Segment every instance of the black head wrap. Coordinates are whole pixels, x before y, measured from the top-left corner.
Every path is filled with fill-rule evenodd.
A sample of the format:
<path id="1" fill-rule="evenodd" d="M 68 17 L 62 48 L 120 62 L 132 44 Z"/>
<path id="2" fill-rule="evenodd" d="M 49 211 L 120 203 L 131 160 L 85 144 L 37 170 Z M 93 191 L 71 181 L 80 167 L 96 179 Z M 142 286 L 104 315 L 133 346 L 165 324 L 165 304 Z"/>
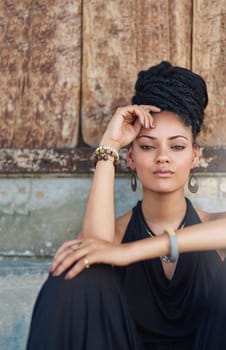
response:
<path id="1" fill-rule="evenodd" d="M 139 72 L 137 81 L 135 85 L 135 94 L 132 99 L 132 104 L 152 104 L 164 110 L 168 110 L 177 114 L 184 120 L 185 124 L 191 126 L 194 139 L 200 131 L 204 115 L 204 110 L 208 103 L 208 97 L 206 84 L 202 77 L 188 69 L 180 67 L 173 67 L 169 62 L 163 61 L 161 63 L 151 67 L 148 70 Z"/>

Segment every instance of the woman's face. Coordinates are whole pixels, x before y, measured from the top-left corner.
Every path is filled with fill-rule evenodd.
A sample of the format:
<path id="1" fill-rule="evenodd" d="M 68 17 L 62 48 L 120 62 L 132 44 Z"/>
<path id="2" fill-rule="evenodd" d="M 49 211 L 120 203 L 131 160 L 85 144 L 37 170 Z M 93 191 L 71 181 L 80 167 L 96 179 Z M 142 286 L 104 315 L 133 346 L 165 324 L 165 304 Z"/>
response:
<path id="1" fill-rule="evenodd" d="M 129 148 L 127 157 L 128 163 L 132 170 L 136 170 L 137 175 L 142 184 L 144 189 L 148 189 L 154 192 L 165 193 L 173 192 L 183 188 L 188 178 L 191 169 L 197 164 L 199 153 L 197 145 L 193 145 L 193 141 L 191 128 L 184 125 L 181 119 L 174 113 L 166 111 L 162 111 L 153 115 L 155 128 L 146 129 L 142 128 L 136 139 L 134 140 L 133 145 Z"/>

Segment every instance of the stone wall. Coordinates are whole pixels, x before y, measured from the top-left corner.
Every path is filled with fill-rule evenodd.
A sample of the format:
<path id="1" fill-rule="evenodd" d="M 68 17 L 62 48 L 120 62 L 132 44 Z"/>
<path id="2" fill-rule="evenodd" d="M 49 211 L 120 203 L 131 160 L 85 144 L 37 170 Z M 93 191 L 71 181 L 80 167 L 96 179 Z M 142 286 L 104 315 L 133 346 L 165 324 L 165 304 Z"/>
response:
<path id="1" fill-rule="evenodd" d="M 53 254 L 61 243 L 76 236 L 80 228 L 90 183 L 90 177 L 64 177 L 58 178 L 31 178 L 1 179 L 0 186 L 0 269 L 0 312 L 2 316 L 0 322 L 0 350 L 24 350 L 33 306 L 37 295 L 43 282 L 46 278 Z M 199 175 L 200 185 L 198 194 L 190 194 L 187 190 L 187 195 L 196 206 L 211 211 L 217 211 L 226 210 L 226 174 Z M 116 211 L 117 216 L 125 212 L 135 204 L 137 200 L 141 198 L 140 186 L 135 194 L 130 189 L 130 179 L 126 176 L 120 176 L 116 178 L 115 187 Z"/>

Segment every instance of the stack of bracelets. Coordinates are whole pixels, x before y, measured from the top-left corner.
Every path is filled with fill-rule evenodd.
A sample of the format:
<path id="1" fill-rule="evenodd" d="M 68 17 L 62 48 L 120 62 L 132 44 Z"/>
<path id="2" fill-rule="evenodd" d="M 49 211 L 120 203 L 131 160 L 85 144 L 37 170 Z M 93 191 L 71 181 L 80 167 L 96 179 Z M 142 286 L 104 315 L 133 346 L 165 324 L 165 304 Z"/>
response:
<path id="1" fill-rule="evenodd" d="M 109 146 L 99 146 L 95 151 L 92 158 L 93 158 L 94 162 L 94 166 L 96 166 L 97 162 L 101 160 L 103 160 L 105 161 L 109 159 L 110 156 L 113 160 L 113 164 L 116 168 L 118 164 L 119 166 L 120 161 L 118 152 L 116 150 Z"/>

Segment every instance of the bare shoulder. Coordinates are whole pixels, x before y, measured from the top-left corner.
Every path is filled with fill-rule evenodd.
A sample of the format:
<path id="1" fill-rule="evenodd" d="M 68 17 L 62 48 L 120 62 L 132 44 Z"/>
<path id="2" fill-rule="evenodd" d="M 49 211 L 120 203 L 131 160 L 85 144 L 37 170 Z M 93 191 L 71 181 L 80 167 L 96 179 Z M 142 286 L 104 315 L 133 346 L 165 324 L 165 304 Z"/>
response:
<path id="1" fill-rule="evenodd" d="M 196 208 L 196 212 L 197 212 L 202 222 L 206 222 L 214 220 L 222 219 L 226 218 L 226 212 L 210 212 L 212 213 L 204 211 L 198 208 Z"/>
<path id="2" fill-rule="evenodd" d="M 211 214 L 207 212 L 202 210 L 203 209 L 197 208 L 196 207 L 196 211 L 201 221 L 202 222 L 206 222 L 210 221 L 209 215 Z"/>
<path id="3" fill-rule="evenodd" d="M 211 213 L 204 211 L 200 209 L 196 209 L 196 211 L 198 214 L 202 222 L 209 222 L 215 220 L 221 219 L 225 219 L 226 217 L 226 212 L 219 212 Z M 219 255 L 222 260 L 226 257 L 226 249 L 218 249 L 217 251 Z"/>
<path id="4" fill-rule="evenodd" d="M 120 243 L 122 241 L 125 231 L 130 220 L 132 215 L 132 210 L 130 210 L 130 211 L 117 218 L 115 224 L 115 233 L 116 231 L 115 238 L 115 243 Z"/>

